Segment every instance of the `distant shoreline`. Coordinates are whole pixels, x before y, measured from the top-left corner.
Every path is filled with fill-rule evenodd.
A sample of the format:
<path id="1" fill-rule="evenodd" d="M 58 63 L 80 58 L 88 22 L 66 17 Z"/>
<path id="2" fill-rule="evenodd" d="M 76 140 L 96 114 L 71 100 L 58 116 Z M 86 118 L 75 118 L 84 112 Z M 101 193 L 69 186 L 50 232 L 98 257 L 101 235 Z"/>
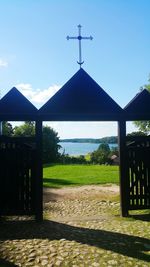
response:
<path id="1" fill-rule="evenodd" d="M 109 137 L 105 137 L 97 139 L 95 138 L 78 138 L 64 139 L 60 139 L 60 142 L 64 142 L 69 143 L 67 142 L 76 143 L 96 143 L 94 144 L 102 143 L 117 144 L 118 142 L 118 137 L 116 136 L 111 136 Z"/>
<path id="2" fill-rule="evenodd" d="M 59 151 L 60 153 L 64 153 L 73 156 L 86 155 L 93 152 L 93 151 L 97 150 L 100 144 L 105 143 L 103 142 L 96 142 L 98 143 L 91 142 L 87 142 L 87 138 L 85 143 L 85 140 L 83 140 L 83 142 L 76 141 L 72 142 L 70 139 L 65 142 L 60 142 L 59 144 L 61 147 Z M 110 148 L 115 147 L 119 146 L 118 145 L 117 143 L 108 143 L 108 144 Z"/>

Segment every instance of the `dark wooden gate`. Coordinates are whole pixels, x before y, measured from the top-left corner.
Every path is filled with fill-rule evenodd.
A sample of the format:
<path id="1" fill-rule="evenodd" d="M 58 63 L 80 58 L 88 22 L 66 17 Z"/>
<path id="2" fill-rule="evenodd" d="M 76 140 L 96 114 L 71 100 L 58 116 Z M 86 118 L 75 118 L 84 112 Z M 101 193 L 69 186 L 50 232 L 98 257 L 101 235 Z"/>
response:
<path id="1" fill-rule="evenodd" d="M 34 138 L 16 138 L 0 136 L 0 215 L 31 215 L 35 214 L 35 210 L 36 184 L 35 186 L 36 180 L 36 143 Z"/>
<path id="2" fill-rule="evenodd" d="M 150 209 L 150 137 L 140 136 L 133 136 L 131 137 L 127 137 L 126 156 L 128 168 L 127 169 L 127 196 L 126 200 L 127 202 L 128 210 L 145 209 Z"/>

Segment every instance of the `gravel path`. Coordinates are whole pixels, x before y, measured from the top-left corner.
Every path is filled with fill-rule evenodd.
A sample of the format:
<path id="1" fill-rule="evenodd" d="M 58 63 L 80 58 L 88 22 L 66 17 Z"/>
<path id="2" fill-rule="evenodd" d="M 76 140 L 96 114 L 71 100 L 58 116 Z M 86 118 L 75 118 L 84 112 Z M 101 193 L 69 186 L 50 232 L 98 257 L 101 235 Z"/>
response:
<path id="1" fill-rule="evenodd" d="M 58 189 L 44 188 L 43 193 L 44 191 L 43 197 L 44 195 L 44 203 L 46 202 L 58 200 L 62 200 L 69 199 L 69 200 L 74 199 L 87 199 L 85 198 L 92 199 L 97 199 L 95 198 L 102 199 L 110 199 L 110 197 L 115 195 L 118 194 L 119 194 L 119 186 L 114 184 L 107 184 L 103 185 L 90 185 L 75 187 L 69 187 Z"/>
<path id="2" fill-rule="evenodd" d="M 14 218 L 14 221 L 4 221 L 0 223 L 0 257 L 1 255 L 0 267 L 11 266 L 53 267 L 57 266 L 66 267 L 116 267 L 120 266 L 124 267 L 128 266 L 139 267 L 150 267 L 150 216 L 137 215 L 130 218 L 120 218 L 120 206 L 118 200 L 118 187 L 109 186 L 105 187 L 96 187 L 90 186 L 81 188 L 57 189 L 45 190 L 44 195 L 44 216 L 45 220 L 41 223 L 36 223 L 31 220 L 22 220 L 19 218 Z"/>

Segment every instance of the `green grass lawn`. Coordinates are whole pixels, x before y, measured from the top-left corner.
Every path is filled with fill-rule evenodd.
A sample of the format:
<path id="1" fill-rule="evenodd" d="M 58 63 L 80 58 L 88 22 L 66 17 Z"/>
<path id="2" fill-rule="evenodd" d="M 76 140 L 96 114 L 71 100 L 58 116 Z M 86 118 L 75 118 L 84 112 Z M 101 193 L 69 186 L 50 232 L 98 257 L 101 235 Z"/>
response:
<path id="1" fill-rule="evenodd" d="M 56 164 L 52 165 L 48 165 L 44 166 L 43 171 L 43 185 L 47 187 L 60 188 L 60 187 L 69 186 L 79 186 L 83 185 L 100 184 L 113 183 L 118 184 L 119 182 L 119 170 L 118 166 L 114 166 L 92 165 L 67 165 Z"/>

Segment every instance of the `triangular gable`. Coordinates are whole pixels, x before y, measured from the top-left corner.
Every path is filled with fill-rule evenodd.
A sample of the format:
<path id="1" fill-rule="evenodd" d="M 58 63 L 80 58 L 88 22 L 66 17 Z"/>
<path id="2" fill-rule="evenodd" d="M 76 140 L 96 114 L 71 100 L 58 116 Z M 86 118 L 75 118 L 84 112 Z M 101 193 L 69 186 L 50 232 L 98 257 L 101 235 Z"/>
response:
<path id="1" fill-rule="evenodd" d="M 150 121 L 150 94 L 148 90 L 144 89 L 139 93 L 126 105 L 124 109 L 126 114 L 127 118 L 132 118 L 133 120 L 140 119 L 138 120 L 142 119 L 145 120 L 149 119 Z"/>
<path id="2" fill-rule="evenodd" d="M 25 120 L 31 117 L 31 119 L 35 117 L 37 114 L 37 110 L 32 103 L 17 90 L 17 88 L 13 87 L 0 101 L 0 118 L 1 116 L 6 117 L 10 117 L 7 119 L 12 120 L 10 119 L 14 120 L 16 117 L 16 120 L 22 119 L 20 120 Z M 24 118 L 22 117 L 25 116 Z"/>
<path id="3" fill-rule="evenodd" d="M 42 106 L 39 112 L 43 119 L 58 119 L 63 120 L 71 119 L 78 119 L 92 116 L 93 119 L 103 117 L 103 119 L 111 119 L 115 117 L 119 116 L 122 111 L 121 107 L 92 79 L 82 68 L 54 95 L 54 96 L 47 101 L 47 103 Z"/>

